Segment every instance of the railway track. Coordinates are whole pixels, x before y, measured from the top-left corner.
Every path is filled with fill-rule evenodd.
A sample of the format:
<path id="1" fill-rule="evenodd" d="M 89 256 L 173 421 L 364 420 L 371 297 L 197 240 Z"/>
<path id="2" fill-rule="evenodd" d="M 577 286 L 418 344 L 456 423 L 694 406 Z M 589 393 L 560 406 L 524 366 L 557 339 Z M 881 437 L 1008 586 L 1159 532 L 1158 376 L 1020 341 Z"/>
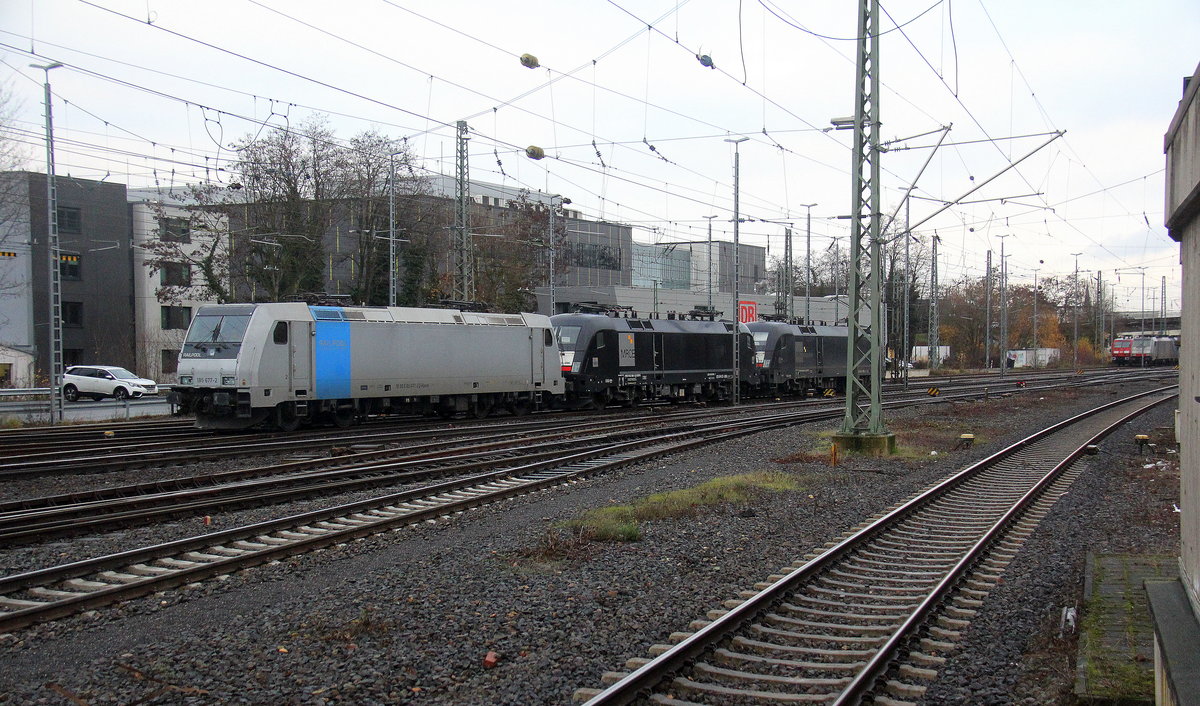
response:
<path id="1" fill-rule="evenodd" d="M 643 430 L 643 438 L 598 444 L 564 455 L 560 449 L 541 457 L 511 458 L 506 468 L 479 473 L 468 464 L 456 470 L 460 477 L 325 509 L 0 578 L 0 632 L 179 585 L 187 584 L 291 555 L 467 511 L 472 508 L 577 480 L 609 469 L 690 448 L 756 432 L 843 414 L 839 406 L 821 410 L 793 411 L 735 420 L 725 419 L 659 430 Z"/>
<path id="2" fill-rule="evenodd" d="M 510 467 L 325 509 L 40 570 L 0 578 L 0 633 L 122 600 L 221 575 L 280 558 L 443 517 L 513 497 L 572 482 L 596 473 L 694 447 L 812 419 L 840 415 L 842 411 L 830 409 L 821 412 L 785 413 L 738 421 L 714 422 L 687 430 L 652 433 L 642 439 L 618 442 L 542 460 L 516 459 Z"/>
<path id="3" fill-rule="evenodd" d="M 194 430 L 173 430 L 180 437 L 164 438 L 165 431 L 149 435 L 153 440 L 126 440 L 121 436 L 106 437 L 97 429 L 89 431 L 82 445 L 72 446 L 65 440 L 40 447 L 12 447 L 0 435 L 0 447 L 8 452 L 0 467 L 0 481 L 56 474 L 111 472 L 137 467 L 292 452 L 308 452 L 347 445 L 404 443 L 423 436 L 471 433 L 476 429 L 493 427 L 496 423 L 473 423 L 465 426 L 460 422 L 453 426 L 422 422 L 397 428 L 391 425 L 372 425 L 341 431 L 329 429 L 297 434 L 265 433 L 220 435 Z M 1030 381 L 1014 377 L 1006 380 L 991 376 L 978 376 L 932 386 L 948 391 L 985 389 L 998 393 L 1030 386 Z M 1054 380 L 1066 384 L 1100 384 L 1115 378 L 1106 370 L 1104 375 L 1086 376 L 1058 373 L 1033 383 L 1035 389 L 1051 389 Z M 770 408 L 781 403 L 760 402 L 733 408 L 726 407 L 671 413 L 708 415 L 731 414 Z M 500 426 L 526 429 L 563 423 L 553 415 L 546 415 L 549 419 L 500 422 Z M 1132 380 L 1159 377 L 1171 374 L 1163 371 L 1135 372 L 1116 373 L 1120 379 Z M 927 385 L 917 385 L 914 392 L 904 392 L 898 388 L 889 391 L 889 396 L 919 394 Z M 802 399 L 781 402 L 785 405 L 812 404 Z M 120 433 L 133 434 L 135 429 L 125 427 Z"/>
<path id="4" fill-rule="evenodd" d="M 1069 484 L 1068 469 L 1090 446 L 1128 419 L 1176 395 L 1153 390 L 1109 404 L 1047 428 L 967 468 L 814 554 L 792 564 L 675 636 L 675 644 L 654 646 L 650 657 L 630 659 L 627 672 L 605 674 L 606 689 L 581 689 L 575 696 L 593 706 L 639 702 L 685 706 L 691 704 L 815 703 L 852 704 L 868 700 L 893 706 L 921 696 L 952 643 L 1037 522 Z"/>
<path id="5" fill-rule="evenodd" d="M 564 449 L 591 447 L 636 438 L 671 425 L 677 431 L 712 428 L 714 420 L 728 417 L 726 412 L 690 411 L 670 416 L 576 421 L 547 424 L 493 426 L 477 429 L 475 435 L 399 448 L 379 448 L 370 443 L 342 449 L 337 456 L 304 459 L 238 470 L 11 501 L 0 503 L 0 547 L 178 518 L 214 514 L 236 508 L 286 502 L 384 486 L 419 482 L 455 474 L 475 473 L 511 464 L 515 454 L 532 461 L 562 453 Z M 798 418 L 797 423 L 836 416 L 841 406 L 794 404 L 789 406 L 759 405 L 756 409 L 777 415 L 793 408 L 816 415 Z M 916 393 L 894 399 L 894 405 L 928 400 L 923 394 Z M 961 395 L 944 399 L 963 399 Z"/>

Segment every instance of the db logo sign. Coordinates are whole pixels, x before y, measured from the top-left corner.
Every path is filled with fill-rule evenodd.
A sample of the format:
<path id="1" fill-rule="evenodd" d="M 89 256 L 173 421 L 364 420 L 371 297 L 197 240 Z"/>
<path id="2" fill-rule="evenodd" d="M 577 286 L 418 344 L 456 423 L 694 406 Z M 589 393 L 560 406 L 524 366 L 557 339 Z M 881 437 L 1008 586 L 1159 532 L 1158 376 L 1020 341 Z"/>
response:
<path id="1" fill-rule="evenodd" d="M 741 323 L 748 323 L 757 321 L 757 303 L 754 301 L 740 301 L 738 309 L 738 321 Z"/>

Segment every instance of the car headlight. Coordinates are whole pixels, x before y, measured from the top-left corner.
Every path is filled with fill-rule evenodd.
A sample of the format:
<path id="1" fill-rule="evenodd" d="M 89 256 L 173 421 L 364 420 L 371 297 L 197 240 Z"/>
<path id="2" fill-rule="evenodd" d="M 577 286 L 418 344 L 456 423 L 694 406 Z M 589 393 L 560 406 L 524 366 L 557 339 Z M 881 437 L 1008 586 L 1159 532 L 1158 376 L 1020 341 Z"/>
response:
<path id="1" fill-rule="evenodd" d="M 236 386 L 236 376 L 222 376 L 222 386 Z"/>
<path id="2" fill-rule="evenodd" d="M 180 375 L 179 380 L 180 384 L 185 385 L 191 385 L 193 382 L 193 376 L 189 375 Z"/>

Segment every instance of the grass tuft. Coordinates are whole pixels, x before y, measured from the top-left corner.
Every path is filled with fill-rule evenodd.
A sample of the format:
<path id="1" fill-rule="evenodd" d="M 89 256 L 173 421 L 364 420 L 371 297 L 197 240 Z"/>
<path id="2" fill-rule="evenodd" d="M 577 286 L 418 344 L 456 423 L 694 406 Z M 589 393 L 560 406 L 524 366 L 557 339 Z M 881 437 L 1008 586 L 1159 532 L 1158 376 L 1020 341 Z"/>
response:
<path id="1" fill-rule="evenodd" d="M 567 521 L 564 526 L 574 530 L 583 539 L 598 541 L 621 542 L 639 541 L 641 537 L 639 523 L 673 518 L 694 516 L 700 508 L 723 504 L 749 504 L 760 492 L 783 492 L 801 489 L 795 478 L 779 471 L 763 471 L 713 479 L 695 487 L 651 495 L 628 504 L 594 509 L 577 518 Z"/>

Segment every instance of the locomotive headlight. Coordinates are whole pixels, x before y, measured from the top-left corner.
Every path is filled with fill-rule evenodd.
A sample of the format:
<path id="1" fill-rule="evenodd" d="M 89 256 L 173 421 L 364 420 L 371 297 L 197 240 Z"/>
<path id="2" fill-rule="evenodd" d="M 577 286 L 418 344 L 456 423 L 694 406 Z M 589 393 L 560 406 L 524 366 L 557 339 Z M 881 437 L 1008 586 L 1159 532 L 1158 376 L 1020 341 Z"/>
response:
<path id="1" fill-rule="evenodd" d="M 236 386 L 236 376 L 222 376 L 222 386 Z"/>
<path id="2" fill-rule="evenodd" d="M 193 382 L 193 376 L 189 375 L 180 375 L 179 380 L 180 384 L 185 385 L 191 385 Z"/>

